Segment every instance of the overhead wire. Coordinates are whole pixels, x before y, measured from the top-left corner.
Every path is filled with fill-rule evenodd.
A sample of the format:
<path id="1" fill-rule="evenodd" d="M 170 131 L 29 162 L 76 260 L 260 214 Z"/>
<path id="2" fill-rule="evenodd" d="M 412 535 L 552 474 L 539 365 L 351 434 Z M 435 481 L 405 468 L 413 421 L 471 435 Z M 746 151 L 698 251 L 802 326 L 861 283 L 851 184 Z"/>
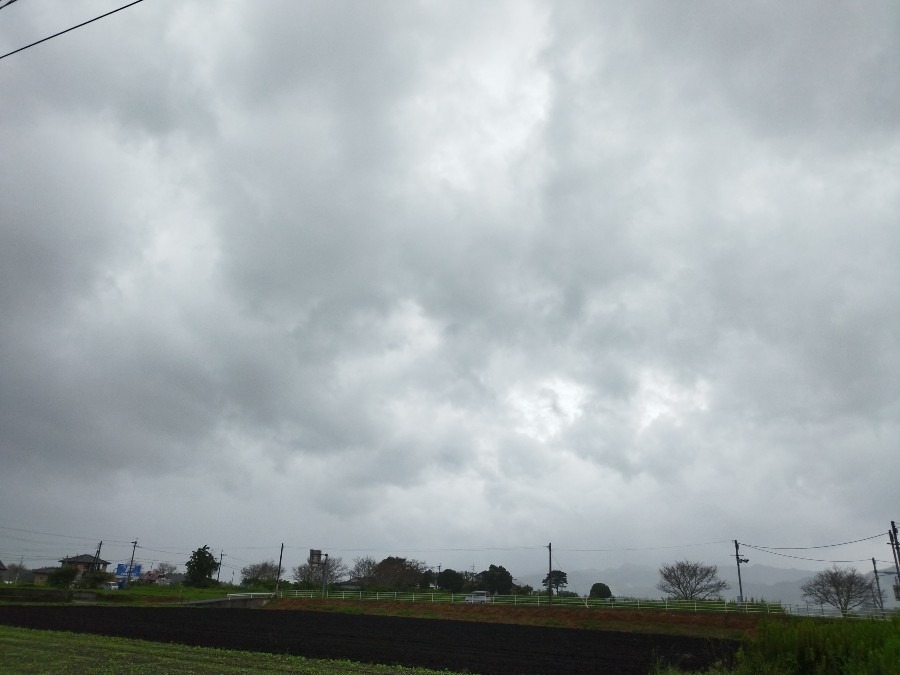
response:
<path id="1" fill-rule="evenodd" d="M 125 5 L 84 22 L 19 48 L 0 56 L 0 60 L 57 37 L 82 27 L 135 5 L 144 0 L 134 0 Z M 12 3 L 10 2 L 0 8 L 1 9 Z"/>
<path id="2" fill-rule="evenodd" d="M 779 552 L 748 544 L 741 543 L 741 545 L 751 549 L 777 556 L 800 560 L 817 562 L 832 563 L 854 563 L 869 562 L 872 558 L 844 560 L 836 560 L 816 559 L 792 555 Z M 880 562 L 887 562 L 885 561 L 877 561 Z"/>
<path id="3" fill-rule="evenodd" d="M 613 548 L 591 549 L 570 549 L 560 548 L 559 550 L 566 552 L 597 552 L 604 553 L 617 552 L 640 551 L 660 550 L 696 547 L 713 545 L 730 544 L 733 540 L 719 540 L 721 541 L 704 542 L 700 543 L 670 545 L 662 546 L 640 547 Z"/>
<path id="4" fill-rule="evenodd" d="M 883 532 L 878 534 L 850 541 L 833 544 L 820 545 L 816 546 L 796 547 L 778 547 L 754 545 L 738 542 L 742 545 L 750 547 L 756 547 L 771 550 L 808 550 L 826 548 L 837 547 L 857 543 L 874 539 L 885 536 L 887 534 Z"/>

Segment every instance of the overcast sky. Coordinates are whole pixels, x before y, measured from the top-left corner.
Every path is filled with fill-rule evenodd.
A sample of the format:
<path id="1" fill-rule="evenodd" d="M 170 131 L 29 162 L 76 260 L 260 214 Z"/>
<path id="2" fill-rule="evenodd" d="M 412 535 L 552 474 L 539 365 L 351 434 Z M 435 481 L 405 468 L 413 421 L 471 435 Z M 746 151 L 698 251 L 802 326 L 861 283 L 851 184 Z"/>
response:
<path id="1" fill-rule="evenodd" d="M 226 573 L 284 550 L 287 568 L 302 562 L 311 547 L 344 557 L 401 555 L 460 570 L 502 564 L 516 576 L 546 568 L 549 541 L 560 569 L 697 559 L 733 567 L 733 540 L 770 547 L 819 546 L 877 535 L 900 517 L 900 5 L 890 0 L 867 2 L 396 2 L 149 0 L 0 61 L 0 560 L 38 566 L 103 545 L 105 560 L 126 562 L 136 538 L 138 560 L 182 562 L 204 543 L 225 555 Z M 23 0 L 0 10 L 0 52 L 5 53 L 125 4 L 123 0 Z M 884 537 L 847 547 L 782 553 L 825 560 L 892 560 Z M 754 563 L 820 569 L 826 564 L 753 552 Z"/>

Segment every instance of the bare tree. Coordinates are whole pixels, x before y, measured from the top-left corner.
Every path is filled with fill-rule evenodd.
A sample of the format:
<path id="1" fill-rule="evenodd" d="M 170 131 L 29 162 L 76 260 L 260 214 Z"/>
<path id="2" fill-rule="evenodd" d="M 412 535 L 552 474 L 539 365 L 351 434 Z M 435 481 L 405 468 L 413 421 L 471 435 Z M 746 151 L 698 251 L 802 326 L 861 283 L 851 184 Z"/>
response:
<path id="1" fill-rule="evenodd" d="M 324 584 L 332 584 L 342 580 L 348 575 L 348 569 L 341 557 L 323 557 L 321 563 L 317 565 L 312 565 L 308 562 L 304 563 L 293 568 L 292 573 L 292 577 L 297 583 L 320 586 L 323 582 L 323 573 L 324 575 Z"/>
<path id="2" fill-rule="evenodd" d="M 11 583 L 17 583 L 21 574 L 27 571 L 27 569 L 23 564 L 17 563 L 10 563 L 7 567 L 6 578 Z"/>
<path id="3" fill-rule="evenodd" d="M 364 587 L 371 585 L 374 579 L 375 569 L 377 565 L 377 561 L 369 556 L 354 559 L 353 565 L 349 571 L 350 579 L 358 583 Z"/>
<path id="4" fill-rule="evenodd" d="M 284 568 L 279 568 L 278 564 L 273 560 L 267 560 L 258 563 L 254 563 L 246 566 L 241 569 L 241 574 L 243 578 L 242 583 L 246 585 L 267 584 L 273 584 L 284 574 Z"/>
<path id="5" fill-rule="evenodd" d="M 161 562 L 156 565 L 155 569 L 159 576 L 166 576 L 177 573 L 177 566 L 169 562 Z"/>
<path id="6" fill-rule="evenodd" d="M 832 569 L 822 571 L 800 586 L 804 597 L 818 604 L 830 605 L 840 610 L 843 615 L 855 608 L 872 606 L 875 596 L 873 592 L 873 580 L 866 575 L 859 572 L 854 568 L 840 568 L 835 565 Z"/>
<path id="7" fill-rule="evenodd" d="M 664 565 L 659 569 L 660 581 L 656 586 L 659 590 L 673 598 L 683 600 L 696 600 L 719 596 L 722 591 L 729 588 L 728 583 L 718 578 L 717 573 L 717 566 L 691 561 L 681 561 L 668 565 Z"/>

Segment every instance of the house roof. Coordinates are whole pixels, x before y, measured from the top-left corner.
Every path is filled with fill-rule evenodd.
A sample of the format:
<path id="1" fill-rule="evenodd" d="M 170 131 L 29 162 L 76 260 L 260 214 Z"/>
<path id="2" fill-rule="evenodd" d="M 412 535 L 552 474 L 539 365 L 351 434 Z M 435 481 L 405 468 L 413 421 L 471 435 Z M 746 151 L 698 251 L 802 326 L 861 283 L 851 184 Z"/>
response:
<path id="1" fill-rule="evenodd" d="M 70 556 L 58 561 L 64 564 L 80 563 L 91 564 L 93 563 L 109 565 L 109 562 L 98 558 L 95 560 L 95 555 L 86 554 L 82 554 L 77 556 Z"/>
<path id="2" fill-rule="evenodd" d="M 8 570 L 7 569 L 3 564 L 1 560 L 0 563 L 0 572 L 4 571 Z"/>

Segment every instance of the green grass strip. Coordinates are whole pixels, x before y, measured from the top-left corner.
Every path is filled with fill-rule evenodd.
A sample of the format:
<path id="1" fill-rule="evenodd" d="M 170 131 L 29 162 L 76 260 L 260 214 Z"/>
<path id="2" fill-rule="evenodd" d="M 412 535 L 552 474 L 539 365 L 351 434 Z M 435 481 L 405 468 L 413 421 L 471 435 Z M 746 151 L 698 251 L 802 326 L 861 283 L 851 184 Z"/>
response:
<path id="1" fill-rule="evenodd" d="M 252 673 L 375 674 L 446 675 L 450 672 L 395 666 L 373 665 L 340 660 L 319 660 L 294 656 L 187 646 L 183 645 L 95 635 L 0 626 L 0 673 L 15 673 L 68 674 L 74 672 L 88 672 L 101 675 L 164 673 Z"/>

